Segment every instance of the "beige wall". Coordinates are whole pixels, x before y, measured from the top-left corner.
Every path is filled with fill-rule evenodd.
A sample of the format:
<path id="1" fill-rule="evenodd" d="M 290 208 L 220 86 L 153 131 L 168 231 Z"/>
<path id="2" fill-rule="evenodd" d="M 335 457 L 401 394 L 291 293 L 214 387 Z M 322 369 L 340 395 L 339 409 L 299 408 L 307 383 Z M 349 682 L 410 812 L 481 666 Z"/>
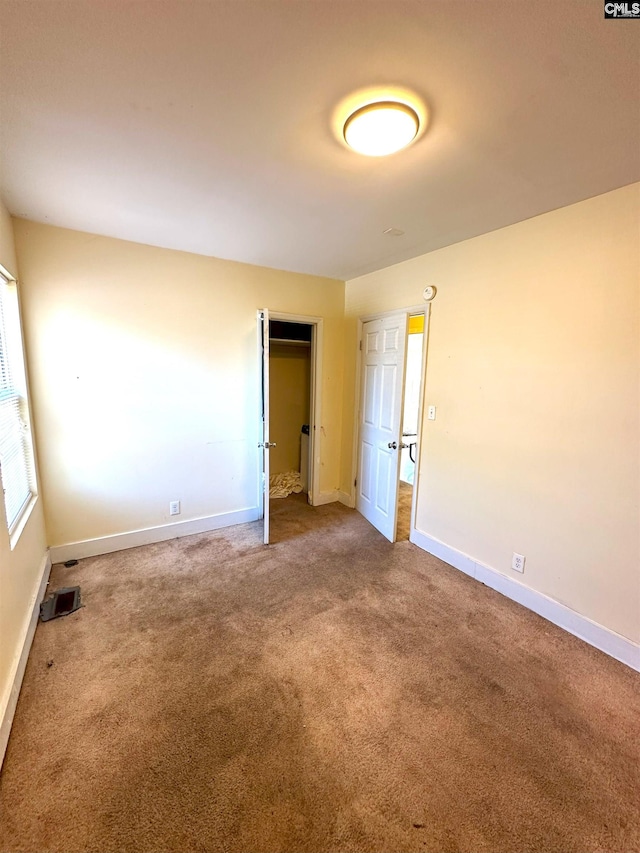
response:
<path id="1" fill-rule="evenodd" d="M 425 283 L 439 286 L 431 314 L 426 397 L 439 408 L 436 422 L 425 422 L 417 521 L 420 530 L 633 640 L 639 639 L 639 440 L 638 245 L 639 186 L 633 185 L 348 282 L 344 320 L 342 283 L 129 243 L 15 220 L 34 411 L 50 544 L 59 544 L 169 523 L 168 501 L 182 500 L 181 521 L 255 506 L 257 494 L 257 375 L 255 309 L 325 317 L 321 489 L 351 491 L 357 316 L 419 304 Z M 12 555 L 0 535 L 5 611 L 15 613 L 27 566 L 40 562 L 45 549 L 39 511 L 29 520 L 29 532 Z M 15 267 L 9 220 L 2 211 L 2 264 Z M 509 569 L 513 550 L 527 556 L 524 576 Z M 19 567 L 20 586 L 7 586 L 8 567 Z"/>
<path id="2" fill-rule="evenodd" d="M 5 511 L 2 492 L 0 488 L 0 722 L 3 717 L 8 700 L 18 658 L 22 651 L 27 627 L 41 579 L 41 572 L 46 551 L 46 540 L 41 500 L 37 501 L 15 547 L 12 551 L 5 521 Z M 14 245 L 12 223 L 4 205 L 0 201 L 0 264 L 16 278 L 18 273 Z"/>
<path id="3" fill-rule="evenodd" d="M 633 185 L 347 282 L 346 307 L 347 314 L 342 483 L 346 491 L 353 481 L 352 460 L 354 381 L 356 357 L 356 317 L 419 303 L 426 283 L 439 289 L 431 309 L 425 401 L 437 405 L 437 421 L 425 421 L 417 511 L 417 529 L 557 600 L 581 614 L 634 641 L 640 639 L 639 269 L 640 185 Z M 524 576 L 510 571 L 511 555 L 515 551 L 527 556 Z"/>
<path id="4" fill-rule="evenodd" d="M 255 507 L 257 503 L 258 426 L 257 309 L 324 317 L 325 337 L 320 488 L 332 492 L 338 485 L 341 424 L 344 283 L 156 248 L 15 219 L 14 225 L 23 286 L 23 304 L 49 545 L 62 544 Z M 181 500 L 183 514 L 172 519 L 168 513 L 170 500 Z"/>
<path id="5" fill-rule="evenodd" d="M 283 345 L 272 341 L 270 347 L 270 439 L 277 444 L 272 450 L 270 459 L 271 473 L 274 474 L 300 470 L 300 438 L 302 425 L 309 422 L 310 400 L 310 347 Z"/>

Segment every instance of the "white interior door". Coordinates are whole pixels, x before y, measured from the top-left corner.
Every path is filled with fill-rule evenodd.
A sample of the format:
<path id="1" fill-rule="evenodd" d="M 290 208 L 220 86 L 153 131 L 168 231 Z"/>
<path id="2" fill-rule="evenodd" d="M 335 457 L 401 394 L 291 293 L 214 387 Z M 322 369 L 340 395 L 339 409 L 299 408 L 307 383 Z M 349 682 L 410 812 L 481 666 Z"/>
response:
<path id="1" fill-rule="evenodd" d="M 363 324 L 361 373 L 362 379 L 359 421 L 359 442 L 356 507 L 386 538 L 394 542 L 396 533 L 398 485 L 401 445 L 403 394 L 407 325 L 407 313 L 392 315 Z"/>
<path id="2" fill-rule="evenodd" d="M 258 485 L 261 515 L 263 519 L 263 538 L 264 544 L 269 544 L 269 482 L 270 476 L 269 453 L 271 445 L 269 438 L 269 313 L 267 308 L 258 312 L 259 381 L 260 387 L 259 440 L 261 462 Z"/>

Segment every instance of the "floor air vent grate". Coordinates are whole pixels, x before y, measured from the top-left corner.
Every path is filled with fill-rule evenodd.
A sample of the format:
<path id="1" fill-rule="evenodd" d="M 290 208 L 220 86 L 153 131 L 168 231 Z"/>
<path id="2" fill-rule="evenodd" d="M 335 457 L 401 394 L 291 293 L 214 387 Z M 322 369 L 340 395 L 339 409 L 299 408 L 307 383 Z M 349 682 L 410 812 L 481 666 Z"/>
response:
<path id="1" fill-rule="evenodd" d="M 40 617 L 42 621 L 48 621 L 51 619 L 70 614 L 81 607 L 80 586 L 63 588 L 54 591 L 40 606 Z"/>

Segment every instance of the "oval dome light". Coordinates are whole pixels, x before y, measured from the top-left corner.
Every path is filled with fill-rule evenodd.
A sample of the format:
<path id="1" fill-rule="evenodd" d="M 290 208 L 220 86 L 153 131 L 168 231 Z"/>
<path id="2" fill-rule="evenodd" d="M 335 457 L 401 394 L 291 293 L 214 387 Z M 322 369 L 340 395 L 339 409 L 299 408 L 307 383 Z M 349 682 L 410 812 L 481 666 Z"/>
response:
<path id="1" fill-rule="evenodd" d="M 349 146 L 359 153 L 369 156 L 384 156 L 397 152 L 411 143 L 418 133 L 420 125 L 419 117 L 415 110 L 403 103 L 391 101 L 380 101 L 359 108 L 348 117 L 344 125 L 344 139 Z"/>

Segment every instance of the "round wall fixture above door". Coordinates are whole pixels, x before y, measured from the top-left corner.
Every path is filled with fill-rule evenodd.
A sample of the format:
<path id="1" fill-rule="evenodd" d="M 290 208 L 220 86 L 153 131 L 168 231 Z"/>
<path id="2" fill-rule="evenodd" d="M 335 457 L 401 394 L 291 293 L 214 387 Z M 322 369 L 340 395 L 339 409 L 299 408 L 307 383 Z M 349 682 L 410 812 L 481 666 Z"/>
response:
<path id="1" fill-rule="evenodd" d="M 426 286 L 423 291 L 423 297 L 425 301 L 432 301 L 435 296 L 437 292 L 437 288 L 434 286 Z"/>

